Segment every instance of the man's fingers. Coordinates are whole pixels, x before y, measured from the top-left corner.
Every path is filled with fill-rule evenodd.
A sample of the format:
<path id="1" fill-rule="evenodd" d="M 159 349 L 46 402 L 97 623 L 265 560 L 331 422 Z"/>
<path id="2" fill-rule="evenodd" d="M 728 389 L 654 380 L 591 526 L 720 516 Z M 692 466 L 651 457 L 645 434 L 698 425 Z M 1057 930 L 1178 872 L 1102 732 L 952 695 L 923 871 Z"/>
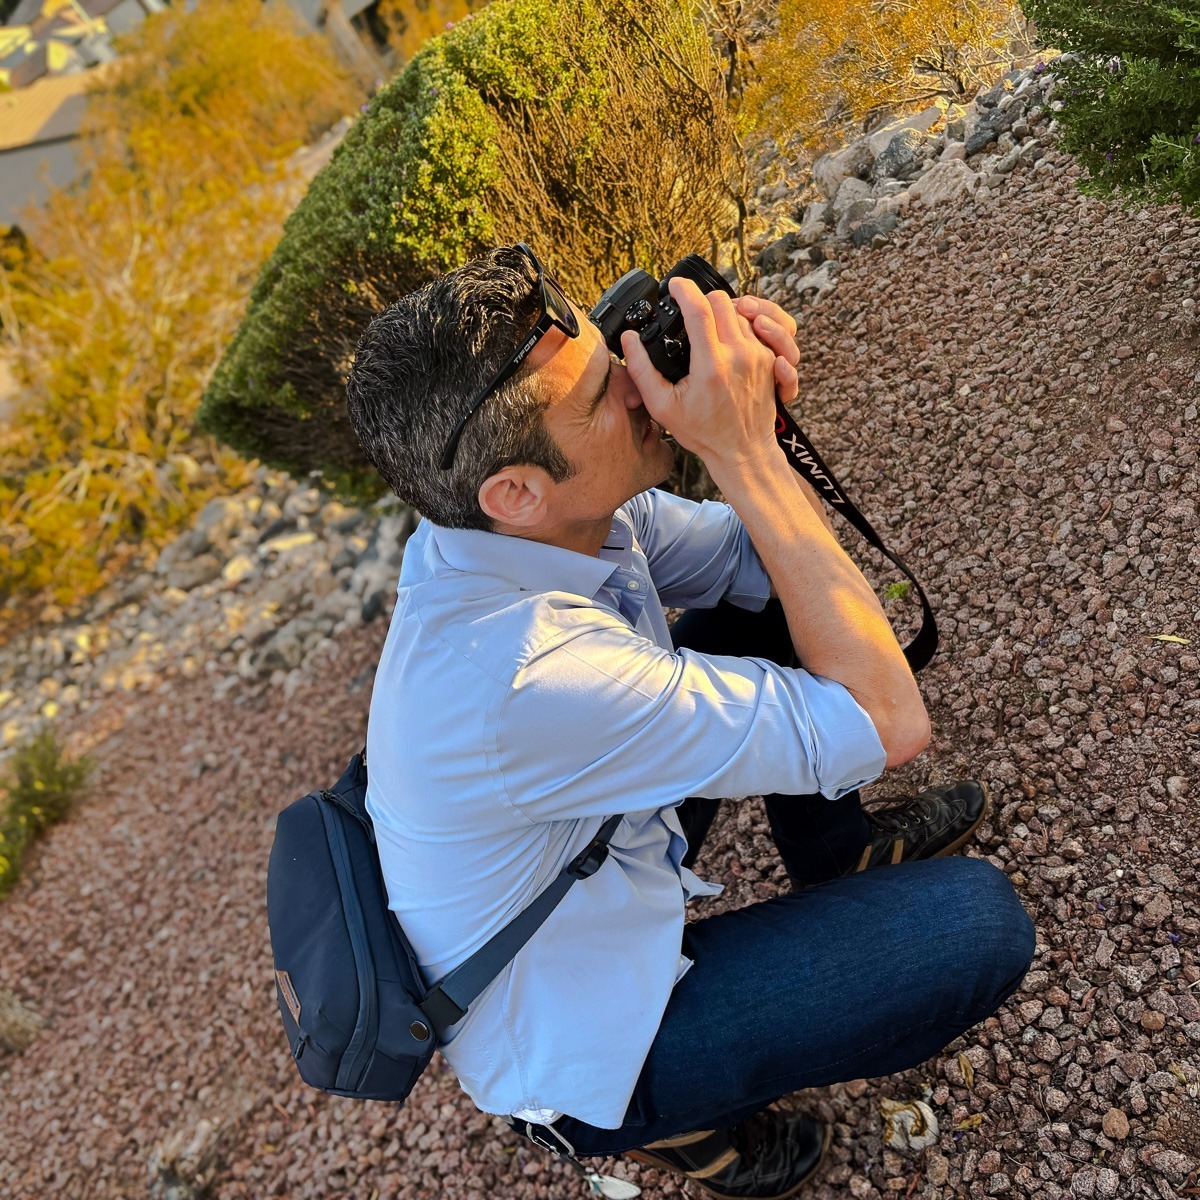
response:
<path id="1" fill-rule="evenodd" d="M 777 396 L 785 404 L 789 404 L 797 398 L 799 393 L 798 382 L 798 374 L 795 368 L 786 358 L 780 356 L 776 358 L 774 370 Z"/>
<path id="2" fill-rule="evenodd" d="M 722 291 L 715 290 L 707 294 L 707 299 L 712 311 L 718 337 L 724 345 L 754 335 L 749 319 L 737 311 L 732 298 Z"/>
<path id="3" fill-rule="evenodd" d="M 707 357 L 714 356 L 719 342 L 715 318 L 711 305 L 694 281 L 683 277 L 675 276 L 668 283 L 669 291 L 680 310 L 693 354 L 697 348 L 703 347 Z"/>
<path id="4" fill-rule="evenodd" d="M 651 362 L 648 352 L 635 331 L 627 330 L 621 334 L 621 345 L 628 372 L 648 410 L 652 413 L 657 404 L 670 398 L 672 386 Z"/>
<path id="5" fill-rule="evenodd" d="M 766 316 L 784 329 L 789 337 L 794 337 L 797 331 L 797 325 L 793 317 L 778 305 L 760 296 L 746 295 L 737 298 L 736 306 L 741 314 L 752 320 L 759 314 Z"/>
<path id="6" fill-rule="evenodd" d="M 787 312 L 772 302 L 757 296 L 737 297 L 735 305 L 738 313 L 752 321 L 755 334 L 761 342 L 794 365 L 799 362 L 799 350 L 795 342 L 796 322 Z"/>
<path id="7" fill-rule="evenodd" d="M 778 355 L 786 358 L 789 363 L 794 366 L 799 363 L 800 353 L 793 336 L 787 333 L 786 328 L 780 325 L 767 316 L 759 315 L 754 318 L 753 329 L 758 338 Z"/>

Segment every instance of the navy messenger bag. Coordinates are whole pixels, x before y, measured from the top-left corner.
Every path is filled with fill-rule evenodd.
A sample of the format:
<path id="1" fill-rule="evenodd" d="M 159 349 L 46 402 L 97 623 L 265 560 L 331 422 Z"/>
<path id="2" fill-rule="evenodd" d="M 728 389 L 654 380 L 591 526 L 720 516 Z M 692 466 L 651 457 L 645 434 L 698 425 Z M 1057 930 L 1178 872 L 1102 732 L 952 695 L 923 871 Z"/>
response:
<path id="1" fill-rule="evenodd" d="M 339 781 L 330 789 L 309 793 L 280 812 L 268 868 L 267 903 L 279 1006 L 291 1052 L 304 1082 L 326 1092 L 363 1099 L 404 1101 L 448 1028 L 464 1018 L 469 1006 L 535 933 L 577 879 L 587 878 L 604 863 L 620 814 L 607 818 L 595 838 L 529 905 L 473 955 L 433 987 L 426 989 L 413 951 L 388 903 L 372 825 L 365 806 L 367 780 L 365 750 L 353 757 Z"/>

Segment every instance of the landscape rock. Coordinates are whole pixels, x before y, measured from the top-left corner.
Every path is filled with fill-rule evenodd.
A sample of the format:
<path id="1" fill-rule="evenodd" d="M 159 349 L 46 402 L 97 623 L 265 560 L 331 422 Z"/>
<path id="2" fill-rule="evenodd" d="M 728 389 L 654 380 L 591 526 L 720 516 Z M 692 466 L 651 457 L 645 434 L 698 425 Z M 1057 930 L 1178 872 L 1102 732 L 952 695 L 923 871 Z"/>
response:
<path id="1" fill-rule="evenodd" d="M 840 220 L 853 204 L 863 201 L 873 200 L 872 190 L 870 184 L 863 180 L 853 177 L 848 177 L 842 181 L 830 206 L 834 218 Z"/>
<path id="2" fill-rule="evenodd" d="M 870 171 L 873 155 L 866 139 L 861 139 L 837 151 L 821 156 L 813 163 L 812 172 L 813 182 L 828 201 L 834 198 L 843 182 L 848 178 L 865 179 Z"/>
<path id="3" fill-rule="evenodd" d="M 908 189 L 912 198 L 928 206 L 944 205 L 958 200 L 973 190 L 980 178 L 964 162 L 957 160 L 949 160 L 936 163 Z"/>
<path id="4" fill-rule="evenodd" d="M 803 245 L 811 245 L 824 237 L 828 230 L 827 217 L 829 213 L 829 206 L 825 203 L 815 201 L 806 206 L 797 236 L 798 241 Z"/>
<path id="5" fill-rule="evenodd" d="M 831 261 L 827 261 L 799 279 L 791 290 L 800 301 L 818 305 L 836 285 L 835 267 Z"/>
<path id="6" fill-rule="evenodd" d="M 30 1045 L 43 1025 L 43 1018 L 31 1008 L 21 1002 L 15 994 L 7 989 L 0 987 L 0 1060 L 7 1054 L 18 1053 Z"/>
<path id="7" fill-rule="evenodd" d="M 887 122 L 866 137 L 867 148 L 870 154 L 875 157 L 882 155 L 898 136 L 909 134 L 915 135 L 914 145 L 919 143 L 920 135 L 927 133 L 935 124 L 945 116 L 948 106 L 944 99 L 915 114 L 898 117 Z"/>
<path id="8" fill-rule="evenodd" d="M 890 177 L 898 177 L 918 162 L 920 158 L 919 152 L 922 142 L 920 134 L 914 129 L 908 128 L 895 134 L 878 153 L 871 168 L 870 177 L 875 182 Z"/>
<path id="9" fill-rule="evenodd" d="M 1115 1140 L 1122 1140 L 1128 1136 L 1130 1128 L 1129 1121 L 1124 1112 L 1117 1108 L 1111 1108 L 1105 1114 L 1103 1120 L 1103 1128 L 1105 1135 Z"/>
<path id="10" fill-rule="evenodd" d="M 775 240 L 759 254 L 756 263 L 764 275 L 776 274 L 786 270 L 790 263 L 790 255 L 803 246 L 809 243 L 801 228 L 800 232 L 792 231 Z"/>
<path id="11" fill-rule="evenodd" d="M 178 563 L 167 572 L 166 581 L 168 587 L 179 589 L 186 592 L 211 582 L 220 576 L 223 568 L 222 560 L 213 554 L 204 554 Z"/>

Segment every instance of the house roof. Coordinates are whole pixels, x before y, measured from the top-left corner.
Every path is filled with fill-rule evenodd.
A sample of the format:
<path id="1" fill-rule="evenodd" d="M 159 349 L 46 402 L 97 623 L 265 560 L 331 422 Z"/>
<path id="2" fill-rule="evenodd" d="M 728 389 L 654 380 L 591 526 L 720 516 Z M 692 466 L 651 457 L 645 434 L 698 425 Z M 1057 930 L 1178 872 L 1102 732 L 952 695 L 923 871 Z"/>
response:
<path id="1" fill-rule="evenodd" d="M 121 4 L 123 0 L 81 0 L 80 6 L 87 15 L 92 18 L 104 17 L 108 13 Z"/>
<path id="2" fill-rule="evenodd" d="M 60 10 L 51 17 L 40 23 L 36 31 L 39 39 L 58 38 L 70 40 L 79 40 L 89 34 L 92 28 L 90 23 L 80 19 L 79 15 L 70 7 Z"/>
<path id="3" fill-rule="evenodd" d="M 41 12 L 43 0 L 20 0 L 16 8 L 10 15 L 5 23 L 9 25 L 30 25 L 37 19 Z"/>
<path id="4" fill-rule="evenodd" d="M 25 87 L 0 95 L 0 151 L 44 141 L 78 134 L 86 104 L 86 92 L 91 82 L 91 71 L 67 75 L 44 77 Z"/>
<path id="5" fill-rule="evenodd" d="M 45 43 L 36 44 L 28 53 L 22 48 L 14 51 L 0 61 L 0 69 L 6 70 L 10 86 L 15 89 L 22 89 L 48 73 L 48 51 Z"/>

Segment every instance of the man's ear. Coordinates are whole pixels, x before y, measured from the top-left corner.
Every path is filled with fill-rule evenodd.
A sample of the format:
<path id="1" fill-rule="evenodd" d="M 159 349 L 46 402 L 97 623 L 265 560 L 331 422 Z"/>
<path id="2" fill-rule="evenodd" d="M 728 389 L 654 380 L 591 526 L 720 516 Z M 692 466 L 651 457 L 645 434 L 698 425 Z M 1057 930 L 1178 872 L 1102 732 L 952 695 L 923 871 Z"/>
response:
<path id="1" fill-rule="evenodd" d="M 554 485 L 550 476 L 543 468 L 526 464 L 505 467 L 489 476 L 480 487 L 478 497 L 480 508 L 499 526 L 529 528 L 539 524 L 545 519 L 549 492 Z"/>

